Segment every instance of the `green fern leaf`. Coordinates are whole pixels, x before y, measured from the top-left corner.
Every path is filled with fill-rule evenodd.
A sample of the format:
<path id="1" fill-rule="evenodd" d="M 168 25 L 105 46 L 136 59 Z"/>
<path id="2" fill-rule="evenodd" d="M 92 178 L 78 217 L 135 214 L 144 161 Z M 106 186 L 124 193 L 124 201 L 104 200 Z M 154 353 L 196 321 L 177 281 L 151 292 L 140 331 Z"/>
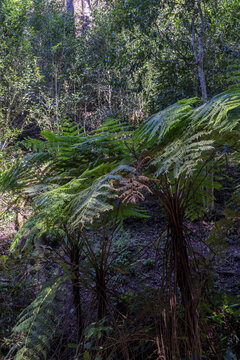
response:
<path id="1" fill-rule="evenodd" d="M 177 103 L 151 116 L 138 130 L 135 135 L 137 142 L 140 142 L 144 140 L 148 141 L 148 142 L 155 138 L 160 141 L 175 127 L 184 121 L 189 118 L 193 110 L 192 105 L 191 107 L 191 102 L 185 102 L 187 103 L 181 102 L 183 103 Z"/>
<path id="2" fill-rule="evenodd" d="M 14 356 L 14 360 L 46 360 L 51 346 L 51 341 L 56 330 L 57 325 L 59 321 L 56 311 L 56 299 L 58 291 L 65 278 L 64 276 L 60 276 L 53 279 L 46 284 L 40 292 L 35 300 L 26 308 L 22 312 L 19 316 L 16 324 L 12 331 L 12 336 L 22 337 L 21 344 Z M 9 352 L 7 358 L 15 352 L 16 347 L 13 347 Z"/>

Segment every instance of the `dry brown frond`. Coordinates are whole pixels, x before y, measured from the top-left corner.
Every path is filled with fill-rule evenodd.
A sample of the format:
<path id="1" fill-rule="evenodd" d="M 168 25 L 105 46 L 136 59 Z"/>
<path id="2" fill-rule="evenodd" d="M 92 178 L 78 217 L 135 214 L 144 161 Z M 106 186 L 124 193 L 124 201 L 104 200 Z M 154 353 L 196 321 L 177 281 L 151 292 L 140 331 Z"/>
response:
<path id="1" fill-rule="evenodd" d="M 112 189 L 118 192 L 122 192 L 120 196 L 119 197 L 122 201 L 124 203 L 135 203 L 139 200 L 140 200 L 144 201 L 145 197 L 142 192 L 146 191 L 152 193 L 151 189 L 145 184 L 150 181 L 150 178 L 140 175 L 137 174 L 137 169 L 135 168 L 132 172 L 126 175 L 121 182 L 122 187 L 114 188 Z"/>

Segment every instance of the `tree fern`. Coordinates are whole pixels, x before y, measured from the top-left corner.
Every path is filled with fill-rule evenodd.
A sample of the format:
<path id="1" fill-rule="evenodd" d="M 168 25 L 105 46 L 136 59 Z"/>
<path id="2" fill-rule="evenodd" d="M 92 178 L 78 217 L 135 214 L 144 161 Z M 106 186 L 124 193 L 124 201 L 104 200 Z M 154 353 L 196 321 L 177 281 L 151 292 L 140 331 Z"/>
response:
<path id="1" fill-rule="evenodd" d="M 186 215 L 196 219 L 196 214 L 202 214 L 199 210 L 203 208 L 201 201 L 208 193 L 210 183 L 210 198 L 214 198 L 212 190 L 215 185 L 212 168 L 217 164 L 211 163 L 214 158 L 222 157 L 217 153 L 223 144 L 223 134 L 228 134 L 238 129 L 239 119 L 238 109 L 240 105 L 240 90 L 236 88 L 217 96 L 207 103 L 195 108 L 187 103 L 176 104 L 151 117 L 137 132 L 135 138 L 139 148 L 133 152 L 139 163 L 142 151 L 145 147 L 145 154 L 149 159 L 141 169 L 146 177 L 150 178 L 149 187 L 159 200 L 166 212 L 169 220 L 168 224 L 172 251 L 171 256 L 173 268 L 168 270 L 173 272 L 181 293 L 182 301 L 185 311 L 185 319 L 188 326 L 188 337 L 191 350 L 200 351 L 200 340 L 197 308 L 194 303 L 194 285 L 188 255 L 188 247 L 184 232 L 183 222 Z"/>
<path id="2" fill-rule="evenodd" d="M 192 105 L 196 104 L 196 99 L 184 101 L 176 104 L 154 115 L 137 131 L 135 136 L 140 149 L 147 148 L 148 154 L 152 159 L 145 168 L 147 174 L 152 174 L 161 181 L 162 177 L 166 177 L 163 182 L 170 181 L 172 194 L 178 192 L 181 186 L 190 201 L 189 187 L 196 175 L 201 179 L 201 173 L 204 169 L 204 164 L 214 157 L 218 158 L 220 153 L 224 153 L 226 145 L 235 150 L 239 149 L 240 98 L 240 88 L 236 87 L 218 95 L 205 104 L 194 108 Z M 198 186 L 199 197 L 204 199 L 204 192 L 207 197 L 207 192 L 202 190 L 212 182 L 211 187 L 214 186 L 214 180 L 212 176 L 212 171 L 206 170 L 201 181 L 201 190 Z M 181 191 L 181 195 L 184 199 L 185 194 Z M 189 185 L 186 184 L 189 178 Z M 163 192 L 166 190 L 163 185 Z M 196 185 L 193 189 L 197 190 Z"/>

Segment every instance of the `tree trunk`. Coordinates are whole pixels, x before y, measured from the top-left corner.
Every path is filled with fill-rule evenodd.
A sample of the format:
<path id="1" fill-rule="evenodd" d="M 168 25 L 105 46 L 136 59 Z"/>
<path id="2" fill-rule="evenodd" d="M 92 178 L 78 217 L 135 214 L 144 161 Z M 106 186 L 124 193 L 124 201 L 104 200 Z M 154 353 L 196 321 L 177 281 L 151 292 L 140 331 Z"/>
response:
<path id="1" fill-rule="evenodd" d="M 91 18 L 91 7 L 90 0 L 82 0 L 82 27 L 83 29 L 87 27 L 89 25 Z"/>
<path id="2" fill-rule="evenodd" d="M 66 8 L 67 12 L 73 12 L 74 14 L 74 5 L 73 1 L 75 0 L 67 0 L 66 3 Z"/>
<path id="3" fill-rule="evenodd" d="M 67 12 L 72 13 L 74 18 L 75 29 L 76 35 L 82 30 L 84 30 L 91 22 L 91 15 L 92 13 L 91 4 L 90 0 L 66 0 L 66 6 Z"/>
<path id="4" fill-rule="evenodd" d="M 205 28 L 205 21 L 202 10 L 201 1 L 202 0 L 198 0 L 196 1 L 196 5 L 195 14 L 193 15 L 192 22 L 192 43 L 194 55 L 198 69 L 198 74 L 201 90 L 202 97 L 205 103 L 206 101 L 207 103 L 207 91 L 206 80 L 204 70 L 204 52 L 203 43 Z M 200 29 L 196 40 L 195 18 L 199 16 L 200 18 Z"/>
<path id="5" fill-rule="evenodd" d="M 71 267 L 72 281 L 72 285 L 73 301 L 75 310 L 77 326 L 77 336 L 78 342 L 79 342 L 82 336 L 83 327 L 82 316 L 81 302 L 80 291 L 80 284 L 79 267 L 78 269 L 79 263 L 79 254 L 80 256 L 79 248 L 77 244 L 72 244 L 71 249 Z"/>
<path id="6" fill-rule="evenodd" d="M 203 63 L 203 56 L 201 56 L 201 61 L 199 61 L 198 66 L 198 71 L 200 84 L 202 97 L 205 103 L 206 101 L 207 103 L 207 94 L 206 81 L 204 72 Z"/>

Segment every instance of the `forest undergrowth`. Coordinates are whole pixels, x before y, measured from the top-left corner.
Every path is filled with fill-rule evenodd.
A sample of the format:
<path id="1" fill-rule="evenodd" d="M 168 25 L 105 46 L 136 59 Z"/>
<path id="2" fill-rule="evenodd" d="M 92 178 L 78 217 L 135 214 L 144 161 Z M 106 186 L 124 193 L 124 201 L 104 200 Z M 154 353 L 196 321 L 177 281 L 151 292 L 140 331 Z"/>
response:
<path id="1" fill-rule="evenodd" d="M 84 315 L 86 323 L 93 321 L 86 331 L 84 349 L 92 348 L 97 339 L 106 336 L 103 345 L 117 353 L 111 358 L 122 359 L 128 358 L 135 359 L 158 358 L 154 349 L 158 344 L 158 339 L 154 337 L 161 306 L 161 295 L 159 291 L 159 287 L 164 259 L 164 252 L 166 237 L 164 229 L 166 225 L 166 218 L 151 196 L 147 200 L 146 207 L 151 219 L 137 219 L 131 218 L 125 221 L 124 230 L 115 246 L 118 254 L 117 264 L 108 275 L 108 316 L 99 324 L 94 321 L 96 314 L 96 304 L 93 299 L 94 283 L 89 283 L 81 291 Z M 216 220 L 213 215 L 211 220 L 206 218 L 202 220 L 193 222 L 187 221 L 186 226 L 190 242 L 199 267 L 197 276 L 201 273 L 202 298 L 201 306 L 205 321 L 202 330 L 205 337 L 203 344 L 206 348 L 206 359 L 216 359 L 218 353 L 227 353 L 228 349 L 234 349 L 236 355 L 240 349 L 238 340 L 239 332 L 238 308 L 240 280 L 240 247 L 238 243 L 238 228 L 231 229 L 224 244 L 213 248 L 206 243 Z M 36 297 L 43 283 L 57 271 L 58 267 L 47 253 L 48 245 L 42 245 L 42 250 L 35 259 L 22 261 L 22 255 L 16 253 L 10 264 L 1 275 L 1 286 L 6 289 L 2 294 L 1 299 L 2 322 L 5 327 L 1 327 L 2 353 L 11 345 L 11 340 L 7 340 L 19 312 L 23 309 Z M 48 356 L 49 358 L 63 360 L 73 358 L 79 345 L 75 343 L 76 332 L 70 285 L 66 283 L 62 285 L 62 293 L 58 305 L 58 315 L 61 319 L 61 324 L 56 329 L 56 334 L 52 341 L 52 350 Z M 16 216 L 13 211 L 11 219 L 3 219 L 1 226 L 1 259 L 9 255 L 9 247 L 16 232 Z M 97 358 L 101 348 L 95 346 L 96 350 L 85 351 L 84 359 Z M 122 346 L 126 347 L 126 355 L 121 355 L 123 351 Z"/>
<path id="2" fill-rule="evenodd" d="M 240 0 L 0 0 L 0 352 L 1 360 L 239 360 L 240 348 L 240 187 L 239 183 L 240 145 Z"/>

